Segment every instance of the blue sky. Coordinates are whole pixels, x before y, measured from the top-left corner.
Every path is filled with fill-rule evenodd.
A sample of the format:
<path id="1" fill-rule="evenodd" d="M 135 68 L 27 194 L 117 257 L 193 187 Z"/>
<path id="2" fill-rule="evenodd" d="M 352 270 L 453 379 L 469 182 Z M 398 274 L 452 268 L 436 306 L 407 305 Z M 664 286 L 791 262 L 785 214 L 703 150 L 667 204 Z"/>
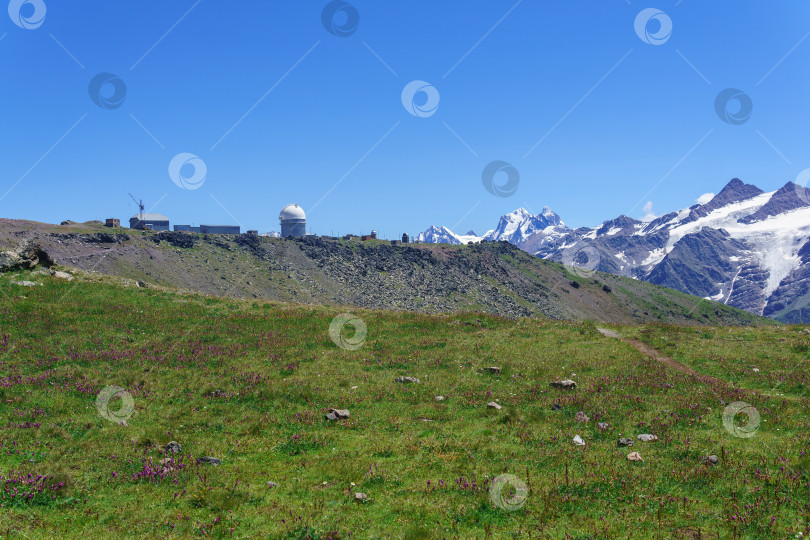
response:
<path id="1" fill-rule="evenodd" d="M 34 3 L 22 4 L 23 29 L 9 16 L 0 21 L 0 61 L 6 74 L 0 90 L 3 124 L 0 175 L 0 216 L 50 222 L 132 216 L 137 210 L 127 193 L 143 198 L 148 209 L 167 214 L 174 223 L 240 223 L 245 229 L 278 230 L 278 210 L 295 201 L 307 211 L 311 231 L 320 234 L 377 231 L 389 238 L 436 224 L 481 233 L 496 224 L 498 216 L 522 206 L 537 213 L 547 204 L 571 226 L 594 225 L 624 212 L 640 219 L 649 208 L 655 215 L 682 208 L 736 176 L 765 190 L 776 189 L 810 166 L 810 71 L 810 4 L 800 0 L 744 3 L 666 0 L 650 4 L 623 0 L 547 2 L 536 0 L 352 2 L 332 19 L 339 29 L 352 8 L 360 16 L 357 30 L 344 37 L 329 33 L 321 20 L 327 1 L 82 1 L 36 0 L 47 8 L 40 26 Z M 496 159 L 511 164 L 521 176 L 514 195 L 500 198 L 484 189 L 481 176 L 485 166 Z M 715 97 L 728 87 L 742 90 L 754 104 L 750 118 L 739 126 L 724 122 L 715 111 Z M 638 13 L 652 6 L 672 21 L 672 34 L 659 45 L 644 42 L 633 26 Z M 101 108 L 91 98 L 87 87 L 98 73 L 114 73 L 127 89 L 118 108 Z M 403 107 L 402 90 L 414 80 L 429 82 L 440 98 L 437 109 L 419 117 Z M 169 163 L 180 153 L 195 154 L 206 166 L 205 180 L 181 187 L 169 175 Z M 654 36 L 659 33 L 658 19 L 643 27 Z M 108 100 L 113 87 L 107 83 L 100 91 Z M 187 179 L 194 174 L 192 165 L 180 169 Z M 422 106 L 426 94 L 416 94 L 416 106 Z"/>

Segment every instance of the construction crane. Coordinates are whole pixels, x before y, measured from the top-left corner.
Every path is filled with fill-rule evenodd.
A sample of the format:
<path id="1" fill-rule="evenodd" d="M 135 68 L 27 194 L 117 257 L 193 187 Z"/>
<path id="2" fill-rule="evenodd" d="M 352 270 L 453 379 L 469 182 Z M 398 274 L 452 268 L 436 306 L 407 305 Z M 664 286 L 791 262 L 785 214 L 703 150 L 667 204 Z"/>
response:
<path id="1" fill-rule="evenodd" d="M 136 204 L 138 205 L 139 209 L 139 213 L 138 215 L 139 221 L 143 221 L 143 215 L 145 207 L 142 200 L 137 200 L 130 192 L 129 195 Z"/>

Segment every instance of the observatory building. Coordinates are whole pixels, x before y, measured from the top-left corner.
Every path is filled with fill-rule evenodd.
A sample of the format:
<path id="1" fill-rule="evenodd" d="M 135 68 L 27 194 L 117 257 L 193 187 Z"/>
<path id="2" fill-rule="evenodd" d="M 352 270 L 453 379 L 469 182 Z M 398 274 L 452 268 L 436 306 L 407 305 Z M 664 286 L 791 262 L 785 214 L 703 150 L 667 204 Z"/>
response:
<path id="1" fill-rule="evenodd" d="M 140 213 L 130 218 L 130 228 L 143 230 L 148 229 L 158 231 L 169 231 L 169 218 L 161 214 L 155 213 Z"/>
<path id="2" fill-rule="evenodd" d="M 302 237 L 306 235 L 306 218 L 305 213 L 299 205 L 295 204 L 291 204 L 286 206 L 282 209 L 279 217 L 281 226 L 281 237 Z"/>

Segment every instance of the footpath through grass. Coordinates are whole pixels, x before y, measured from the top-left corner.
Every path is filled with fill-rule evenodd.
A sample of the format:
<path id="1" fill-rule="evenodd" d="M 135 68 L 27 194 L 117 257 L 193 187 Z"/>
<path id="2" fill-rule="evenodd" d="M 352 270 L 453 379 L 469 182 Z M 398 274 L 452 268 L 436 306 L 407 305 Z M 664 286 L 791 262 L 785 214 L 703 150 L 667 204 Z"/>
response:
<path id="1" fill-rule="evenodd" d="M 514 321 L 472 314 L 445 317 L 355 310 L 369 331 L 359 350 L 340 349 L 329 337 L 330 322 L 344 310 L 222 300 L 88 282 L 63 283 L 44 276 L 24 277 L 45 284 L 27 288 L 9 284 L 20 276 L 4 275 L 0 285 L 0 538 L 86 537 L 459 538 L 485 537 L 614 538 L 785 538 L 807 533 L 810 519 L 810 428 L 806 396 L 809 336 L 795 327 L 683 329 L 670 327 L 618 327 L 623 335 L 640 337 L 696 370 L 729 383 L 703 383 L 646 358 L 626 343 L 601 336 L 592 324 L 529 320 Z M 527 494 L 506 487 L 506 504 L 495 504 L 490 496 L 493 479 L 508 472 L 527 485 Z M 109 416 L 120 411 L 126 427 L 101 416 L 96 397 L 110 385 L 126 390 L 109 403 Z M 744 412 L 724 424 L 723 413 L 732 402 L 747 402 L 760 418 L 756 430 Z M 331 422 L 323 418 L 330 407 L 350 410 L 350 419 Z M 171 440 L 181 443 L 182 452 L 166 463 L 162 448 Z M 551 388 L 548 382 L 570 378 L 580 385 L 573 392 Z M 789 400 L 736 388 L 764 391 L 776 383 Z M 222 459 L 220 466 L 197 464 L 203 455 Z M 635 440 L 633 448 L 616 447 L 620 436 Z M 396 383 L 398 376 L 418 377 L 420 384 Z M 647 444 L 635 438 L 646 432 L 660 438 Z M 636 450 L 645 461 L 631 462 L 625 457 Z M 488 366 L 502 367 L 499 375 L 479 371 Z M 571 443 L 576 434 L 586 441 L 584 448 Z M 704 461 L 709 454 L 720 458 L 717 466 Z M 498 402 L 503 409 L 487 409 L 487 402 Z M 583 410 L 588 422 L 574 419 Z"/>

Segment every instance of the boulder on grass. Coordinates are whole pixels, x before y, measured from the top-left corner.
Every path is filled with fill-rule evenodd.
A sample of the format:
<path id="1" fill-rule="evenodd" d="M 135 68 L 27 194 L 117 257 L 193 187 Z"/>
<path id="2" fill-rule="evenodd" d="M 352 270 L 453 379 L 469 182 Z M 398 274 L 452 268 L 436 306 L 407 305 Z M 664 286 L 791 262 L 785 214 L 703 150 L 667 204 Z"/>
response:
<path id="1" fill-rule="evenodd" d="M 59 279 L 67 280 L 68 281 L 72 281 L 74 278 L 74 276 L 66 272 L 60 271 L 56 271 L 53 273 L 53 277 Z"/>
<path id="2" fill-rule="evenodd" d="M 341 419 L 346 419 L 350 417 L 350 411 L 343 409 L 338 409 L 330 408 L 328 412 L 324 417 L 329 420 L 334 421 Z"/>
<path id="3" fill-rule="evenodd" d="M 572 390 L 577 388 L 577 384 L 574 380 L 566 379 L 561 381 L 555 381 L 550 383 L 550 387 L 558 388 L 566 390 Z"/>
<path id="4" fill-rule="evenodd" d="M 172 453 L 174 454 L 179 453 L 183 450 L 181 446 L 178 442 L 174 441 L 169 441 L 164 448 L 165 453 Z"/>

